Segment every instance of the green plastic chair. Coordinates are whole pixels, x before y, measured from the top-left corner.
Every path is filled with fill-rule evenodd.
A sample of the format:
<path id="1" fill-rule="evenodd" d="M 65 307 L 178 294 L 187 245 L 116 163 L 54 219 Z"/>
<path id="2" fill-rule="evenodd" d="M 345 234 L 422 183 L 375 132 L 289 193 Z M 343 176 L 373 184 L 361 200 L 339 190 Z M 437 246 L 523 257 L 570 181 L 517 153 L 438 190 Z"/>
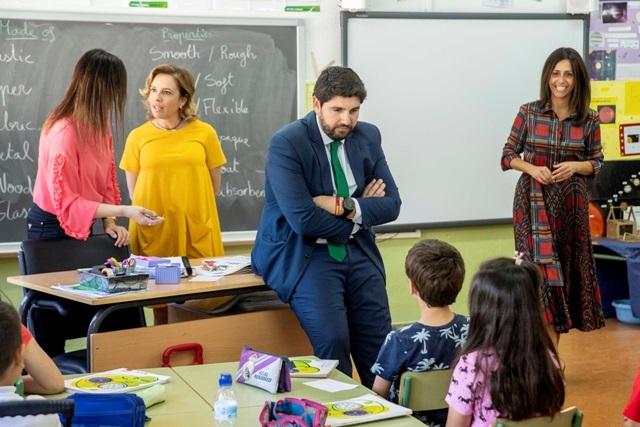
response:
<path id="1" fill-rule="evenodd" d="M 447 368 L 446 370 L 436 370 L 420 372 L 406 372 L 401 375 L 399 395 L 399 404 L 415 411 L 425 411 L 449 408 L 444 399 L 448 391 L 452 370 Z"/>
<path id="2" fill-rule="evenodd" d="M 497 419 L 493 426 L 498 427 L 582 427 L 583 413 L 574 406 L 564 409 L 556 417 L 540 417 L 530 418 L 525 420 L 515 421 L 501 419 Z"/>

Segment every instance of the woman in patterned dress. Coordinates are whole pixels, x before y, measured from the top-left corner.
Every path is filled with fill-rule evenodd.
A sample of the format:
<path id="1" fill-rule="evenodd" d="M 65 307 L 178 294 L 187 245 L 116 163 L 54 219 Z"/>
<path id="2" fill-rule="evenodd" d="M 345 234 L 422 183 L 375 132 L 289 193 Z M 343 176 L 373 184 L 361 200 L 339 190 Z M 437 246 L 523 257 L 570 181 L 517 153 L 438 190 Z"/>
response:
<path id="1" fill-rule="evenodd" d="M 598 116 L 590 107 L 590 87 L 586 66 L 578 53 L 572 48 L 558 48 L 548 57 L 543 67 L 539 100 L 521 106 L 503 150 L 501 165 L 503 170 L 514 169 L 522 172 L 515 191 L 513 219 L 516 249 L 541 268 L 545 280 L 540 293 L 549 330 L 557 345 L 560 333 L 573 328 L 586 331 L 602 328 L 604 322 L 588 224 L 588 179 L 599 173 L 603 160 Z"/>

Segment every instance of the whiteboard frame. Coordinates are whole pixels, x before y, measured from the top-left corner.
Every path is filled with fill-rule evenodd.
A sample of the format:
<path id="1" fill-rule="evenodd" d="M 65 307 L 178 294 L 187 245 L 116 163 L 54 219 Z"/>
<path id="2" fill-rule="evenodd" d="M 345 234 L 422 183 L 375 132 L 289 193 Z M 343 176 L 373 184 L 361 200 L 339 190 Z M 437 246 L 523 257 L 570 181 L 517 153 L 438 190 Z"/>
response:
<path id="1" fill-rule="evenodd" d="M 195 15 L 193 11 L 181 13 L 175 11 L 159 10 L 146 8 L 132 9 L 121 12 L 110 10 L 102 13 L 98 10 L 90 12 L 82 12 L 70 10 L 53 10 L 44 12 L 26 9 L 0 9 L 0 19 L 32 19 L 52 21 L 108 22 L 129 23 L 170 24 L 190 24 L 232 26 L 236 25 L 267 26 L 287 26 L 296 27 L 297 56 L 296 63 L 296 102 L 297 117 L 303 117 L 305 110 L 305 43 L 304 20 L 296 18 L 254 18 L 233 16 L 214 16 L 206 14 Z M 223 243 L 232 246 L 251 244 L 255 241 L 256 230 L 222 232 Z M 0 242 L 0 255 L 14 254 L 18 252 L 20 242 Z"/>
<path id="2" fill-rule="evenodd" d="M 356 12 L 342 11 L 341 16 L 341 38 L 342 62 L 345 66 L 349 66 L 349 54 L 348 50 L 349 42 L 348 36 L 350 19 L 407 19 L 430 20 L 550 20 L 572 20 L 583 21 L 583 40 L 581 56 L 587 58 L 589 47 L 589 15 L 577 15 L 557 13 L 448 13 L 426 12 Z M 384 232 L 396 232 L 408 230 L 484 225 L 509 224 L 514 220 L 511 216 L 504 218 L 498 218 L 471 220 L 415 223 L 402 223 L 379 226 L 375 229 Z"/>

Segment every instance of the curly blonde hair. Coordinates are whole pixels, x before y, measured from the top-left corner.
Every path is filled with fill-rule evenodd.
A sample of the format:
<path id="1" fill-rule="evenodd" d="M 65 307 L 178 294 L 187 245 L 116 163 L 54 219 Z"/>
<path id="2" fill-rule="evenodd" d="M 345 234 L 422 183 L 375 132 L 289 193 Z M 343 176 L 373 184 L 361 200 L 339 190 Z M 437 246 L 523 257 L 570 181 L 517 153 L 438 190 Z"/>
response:
<path id="1" fill-rule="evenodd" d="M 181 120 L 190 120 L 198 117 L 197 107 L 193 99 L 195 94 L 195 81 L 193 76 L 189 70 L 172 64 L 162 64 L 155 67 L 149 74 L 145 83 L 145 87 L 138 91 L 143 98 L 143 103 L 147 112 L 147 118 L 152 121 L 153 117 L 148 101 L 151 84 L 156 76 L 160 74 L 165 74 L 173 77 L 178 87 L 180 94 L 186 101 L 183 106 L 178 112 Z"/>

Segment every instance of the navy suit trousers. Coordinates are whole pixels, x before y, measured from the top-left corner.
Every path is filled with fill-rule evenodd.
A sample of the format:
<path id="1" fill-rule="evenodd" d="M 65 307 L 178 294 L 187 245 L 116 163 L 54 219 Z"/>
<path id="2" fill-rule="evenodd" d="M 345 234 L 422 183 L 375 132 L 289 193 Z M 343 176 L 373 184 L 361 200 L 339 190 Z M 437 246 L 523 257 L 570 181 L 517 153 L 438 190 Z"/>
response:
<path id="1" fill-rule="evenodd" d="M 292 295 L 290 306 L 296 314 L 314 349 L 315 355 L 323 359 L 339 359 L 338 369 L 351 377 L 352 372 L 351 355 L 363 385 L 371 387 L 375 377 L 369 370 L 375 362 L 379 350 L 391 328 L 391 321 L 384 277 L 353 239 L 347 245 L 347 256 L 342 263 L 331 258 L 326 245 L 317 244 L 309 264 Z"/>

